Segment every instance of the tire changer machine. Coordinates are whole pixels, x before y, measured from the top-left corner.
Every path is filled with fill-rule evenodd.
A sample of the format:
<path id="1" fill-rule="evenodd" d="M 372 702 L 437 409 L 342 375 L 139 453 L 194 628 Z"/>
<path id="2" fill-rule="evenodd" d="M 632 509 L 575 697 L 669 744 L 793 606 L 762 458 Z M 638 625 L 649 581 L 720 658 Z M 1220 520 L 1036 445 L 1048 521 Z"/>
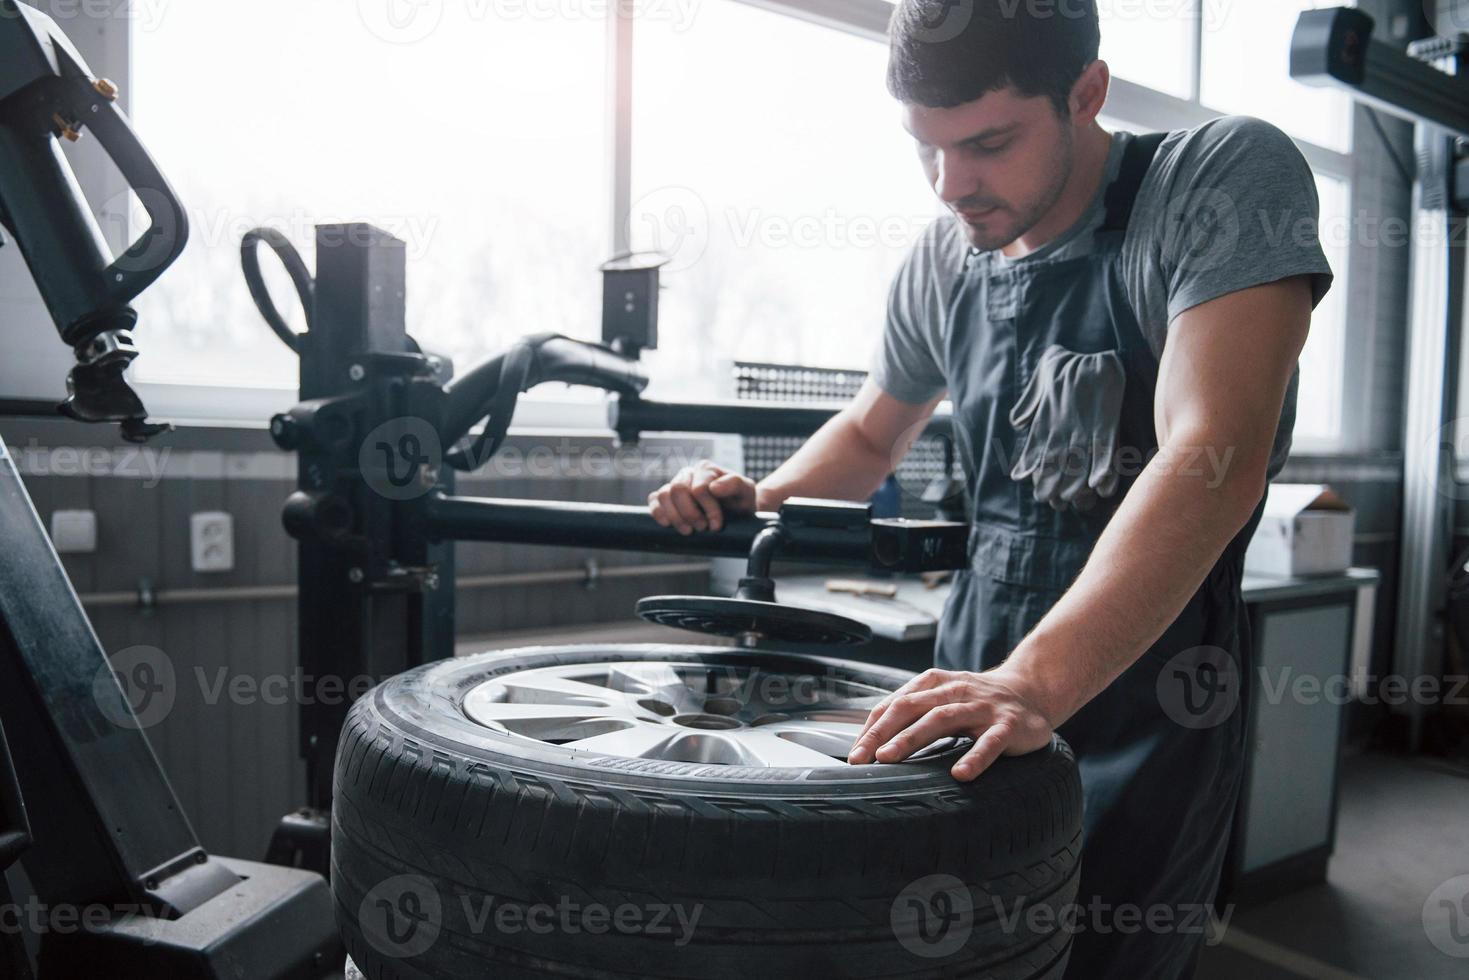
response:
<path id="1" fill-rule="evenodd" d="M 454 652 L 454 541 L 489 541 L 749 557 L 749 570 L 733 599 L 690 596 L 644 600 L 639 610 L 652 620 L 758 641 L 848 643 L 866 639 L 866 627 L 841 617 L 776 605 L 769 563 L 776 557 L 914 572 L 964 566 L 967 526 L 941 521 L 874 520 L 867 505 L 791 500 L 779 512 L 732 520 L 722 532 L 685 537 L 656 524 L 642 507 L 456 497 L 452 472 L 484 464 L 504 440 L 519 393 L 548 380 L 590 385 L 612 392 L 611 426 L 625 442 L 657 430 L 796 435 L 813 432 L 832 412 L 811 406 L 669 404 L 645 400 L 637 352 L 656 342 L 656 271 L 625 264 L 606 270 L 603 345 L 538 335 L 454 379 L 449 361 L 421 349 L 404 329 L 404 243 L 367 225 L 319 227 L 315 277 L 283 239 L 268 230 L 247 235 L 241 250 L 253 297 L 271 325 L 300 356 L 300 405 L 270 422 L 275 442 L 299 455 L 298 489 L 285 503 L 284 524 L 299 543 L 300 653 L 303 669 L 318 676 L 384 676 Z M 264 863 L 206 852 L 181 807 L 77 598 L 10 456 L 0 442 L 0 872 L 0 934 L 0 976 L 17 980 L 105 976 L 113 980 L 341 977 L 343 956 L 326 879 L 331 772 L 345 705 L 302 705 L 300 735 L 307 772 L 307 806 L 283 819 Z M 19 248 L 62 340 L 77 353 L 61 413 L 84 422 L 119 422 L 124 439 L 141 442 L 169 428 L 151 421 L 124 373 L 135 356 L 132 300 L 176 260 L 188 238 L 185 209 L 115 103 L 116 87 L 94 75 L 55 23 L 30 7 L 0 0 L 0 223 Z M 103 146 L 148 212 L 151 225 L 119 256 L 109 250 L 57 141 L 89 133 Z M 293 335 L 265 293 L 255 253 L 263 241 L 281 255 L 304 303 L 308 330 Z"/>
<path id="2" fill-rule="evenodd" d="M 503 445 L 519 394 L 545 382 L 592 386 L 610 392 L 609 425 L 624 445 L 651 431 L 807 436 L 833 415 L 833 409 L 768 403 L 669 403 L 642 398 L 647 382 L 635 355 L 656 345 L 658 267 L 619 264 L 604 271 L 603 337 L 600 345 L 550 334 L 527 337 L 456 378 L 448 359 L 424 350 L 404 331 L 405 244 L 368 224 L 318 226 L 314 277 L 289 241 L 270 229 L 251 230 L 242 242 L 242 262 L 251 294 L 268 324 L 300 358 L 300 404 L 270 421 L 274 442 L 298 455 L 298 488 L 285 503 L 283 522 L 298 543 L 300 660 L 305 674 L 384 677 L 454 653 L 454 542 L 476 541 L 748 558 L 747 569 L 733 597 L 663 596 L 640 600 L 636 612 L 652 622 L 736 639 L 740 644 L 852 645 L 870 640 L 870 628 L 846 617 L 777 603 L 770 569 L 773 559 L 856 565 L 891 574 L 965 568 L 968 525 L 952 521 L 873 518 L 870 504 L 792 498 L 776 512 L 731 519 L 720 532 L 685 536 L 655 523 L 644 506 L 457 496 L 453 473 L 482 467 Z M 338 736 L 350 704 L 312 701 L 301 706 L 300 750 L 307 769 L 307 806 L 285 816 L 272 840 L 267 861 L 327 873 L 332 772 Z M 293 334 L 265 289 L 257 253 L 263 243 L 280 256 L 306 311 L 307 331 Z M 945 432 L 949 418 L 940 415 L 929 429 Z"/>

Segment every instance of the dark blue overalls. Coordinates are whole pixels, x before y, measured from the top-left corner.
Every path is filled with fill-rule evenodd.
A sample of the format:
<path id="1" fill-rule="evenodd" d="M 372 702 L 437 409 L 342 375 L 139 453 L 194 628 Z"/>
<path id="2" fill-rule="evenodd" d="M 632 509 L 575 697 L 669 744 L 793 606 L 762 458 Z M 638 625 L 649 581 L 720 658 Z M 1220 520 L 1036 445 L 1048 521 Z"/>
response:
<path id="1" fill-rule="evenodd" d="M 1249 633 L 1240 591 L 1243 552 L 1259 515 L 1231 543 L 1179 617 L 1154 647 L 1059 729 L 1077 755 L 1085 791 L 1084 848 L 1068 977 L 1156 980 L 1190 975 L 1202 941 L 1203 912 L 1213 900 L 1243 769 L 1244 680 L 1249 659 Z M 959 575 L 938 632 L 937 666 L 970 671 L 997 667 L 1072 584 L 1141 464 L 1125 472 L 1116 495 L 1083 513 L 1035 500 L 1030 482 L 1011 479 L 1017 436 L 1008 416 L 1048 346 L 1056 344 L 1082 354 L 1116 350 L 1126 368 L 1118 444 L 1135 460 L 1151 458 L 1158 445 L 1152 413 L 1158 366 L 1122 285 L 1119 255 L 1137 191 L 1155 155 L 1162 135 L 1134 137 L 1125 149 L 1118 178 L 1107 189 L 1104 225 L 1096 233 L 1091 254 L 1006 265 L 972 249 L 948 303 L 947 377 L 972 502 L 971 568 Z M 1179 705 L 1168 703 L 1173 674 L 1208 670 L 1208 676 L 1176 678 L 1212 696 L 1211 684 L 1230 674 L 1231 703 L 1203 724 L 1180 723 Z"/>

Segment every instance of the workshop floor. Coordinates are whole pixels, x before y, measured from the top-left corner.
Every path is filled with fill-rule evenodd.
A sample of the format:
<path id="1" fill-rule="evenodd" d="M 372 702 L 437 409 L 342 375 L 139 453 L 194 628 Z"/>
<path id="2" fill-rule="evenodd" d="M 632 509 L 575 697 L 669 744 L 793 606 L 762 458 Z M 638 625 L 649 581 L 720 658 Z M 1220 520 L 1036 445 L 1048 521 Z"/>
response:
<path id="1" fill-rule="evenodd" d="M 1197 980 L 1232 980 L 1247 976 L 1255 980 L 1431 980 L 1469 977 L 1469 959 L 1448 957 L 1429 943 L 1421 920 L 1425 900 L 1443 881 L 1469 872 L 1469 777 L 1442 772 L 1401 758 L 1372 754 L 1344 759 L 1336 847 L 1326 884 L 1255 906 L 1236 909 L 1222 944 L 1206 950 Z"/>

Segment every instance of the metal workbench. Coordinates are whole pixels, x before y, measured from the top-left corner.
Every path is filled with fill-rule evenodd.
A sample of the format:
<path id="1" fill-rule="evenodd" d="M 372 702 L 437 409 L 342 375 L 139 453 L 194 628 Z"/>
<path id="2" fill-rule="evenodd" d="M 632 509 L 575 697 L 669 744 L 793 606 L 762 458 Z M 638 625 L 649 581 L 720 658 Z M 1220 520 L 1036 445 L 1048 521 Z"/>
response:
<path id="1" fill-rule="evenodd" d="M 930 587 L 915 577 L 869 579 L 870 584 L 896 586 L 897 594 L 892 598 L 827 591 L 826 583 L 834 578 L 851 576 L 802 575 L 778 578 L 780 601 L 848 616 L 867 624 L 878 638 L 904 643 L 930 641 L 935 637 L 937 622 L 950 591 L 948 583 Z M 1339 594 L 1349 591 L 1374 588 L 1380 577 L 1376 570 L 1353 567 L 1342 574 L 1307 578 L 1278 578 L 1246 574 L 1242 591 L 1247 604 L 1274 603 Z"/>

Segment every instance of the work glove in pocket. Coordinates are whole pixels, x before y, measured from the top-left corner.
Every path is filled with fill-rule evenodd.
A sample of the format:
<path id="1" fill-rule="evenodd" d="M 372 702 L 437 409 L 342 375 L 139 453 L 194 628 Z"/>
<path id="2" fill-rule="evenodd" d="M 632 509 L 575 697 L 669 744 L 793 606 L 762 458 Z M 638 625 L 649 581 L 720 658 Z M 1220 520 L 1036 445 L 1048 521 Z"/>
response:
<path id="1" fill-rule="evenodd" d="M 1122 361 L 1116 350 L 1082 354 L 1054 344 L 1044 350 L 1035 371 L 1008 419 L 1018 434 L 1016 456 L 1010 473 L 1013 480 L 1031 480 L 1035 498 L 1061 511 L 1069 505 L 1082 512 L 1094 507 L 1098 499 L 1114 496 L 1120 483 L 1117 467 L 1118 433 L 1126 376 Z"/>

